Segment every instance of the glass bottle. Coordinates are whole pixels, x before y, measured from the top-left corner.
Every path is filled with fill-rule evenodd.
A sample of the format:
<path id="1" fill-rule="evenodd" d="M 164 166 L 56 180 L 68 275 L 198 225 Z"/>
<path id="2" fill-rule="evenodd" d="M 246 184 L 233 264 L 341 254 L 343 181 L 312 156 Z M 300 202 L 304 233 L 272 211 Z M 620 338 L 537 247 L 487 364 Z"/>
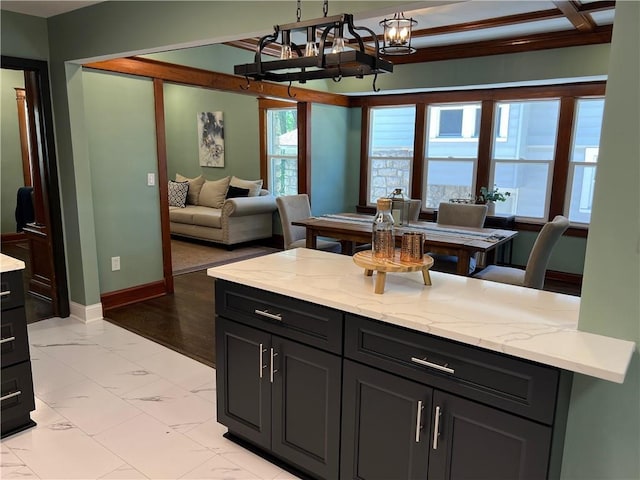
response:
<path id="1" fill-rule="evenodd" d="M 394 222 L 391 213 L 391 198 L 379 198 L 377 201 L 377 211 L 373 221 L 372 232 L 372 254 L 375 259 L 393 259 L 395 251 Z"/>

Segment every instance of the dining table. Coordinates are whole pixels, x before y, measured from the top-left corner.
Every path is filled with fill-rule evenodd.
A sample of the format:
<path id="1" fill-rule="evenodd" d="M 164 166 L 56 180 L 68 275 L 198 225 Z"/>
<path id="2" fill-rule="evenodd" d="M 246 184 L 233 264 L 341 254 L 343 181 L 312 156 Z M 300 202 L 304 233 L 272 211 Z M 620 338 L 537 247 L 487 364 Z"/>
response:
<path id="1" fill-rule="evenodd" d="M 456 274 L 468 276 L 471 258 L 477 253 L 492 253 L 500 246 L 510 241 L 517 235 L 518 231 L 487 228 L 474 228 L 439 224 L 434 222 L 418 221 L 412 221 L 408 225 L 395 227 L 394 230 L 396 245 L 400 246 L 403 233 L 408 232 L 423 232 L 425 239 L 424 244 L 425 252 L 448 255 L 453 255 L 457 256 Z M 317 237 L 330 237 L 340 241 L 342 248 L 342 253 L 346 255 L 353 255 L 357 244 L 367 244 L 371 242 L 373 220 L 375 216 L 355 213 L 340 213 L 305 218 L 290 222 L 295 226 L 301 226 L 306 228 L 306 248 L 317 249 Z"/>

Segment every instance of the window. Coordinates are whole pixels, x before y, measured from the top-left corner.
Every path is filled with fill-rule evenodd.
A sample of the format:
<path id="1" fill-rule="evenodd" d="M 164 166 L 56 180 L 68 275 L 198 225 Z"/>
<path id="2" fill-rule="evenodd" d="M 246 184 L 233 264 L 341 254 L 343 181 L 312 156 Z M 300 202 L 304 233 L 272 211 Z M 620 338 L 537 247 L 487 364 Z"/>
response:
<path id="1" fill-rule="evenodd" d="M 492 158 L 491 162 L 492 178 L 491 185 L 495 185 L 502 191 L 509 191 L 511 195 L 506 202 L 497 202 L 496 213 L 512 213 L 522 218 L 545 220 L 548 214 L 558 126 L 560 100 L 554 100 L 503 102 L 497 104 L 497 111 L 501 111 L 502 115 L 495 115 Z M 504 125 L 506 120 L 506 132 Z"/>
<path id="2" fill-rule="evenodd" d="M 481 103 L 468 104 L 430 105 L 427 111 L 427 125 L 428 137 L 426 141 L 424 195 L 426 208 L 437 208 L 440 202 L 446 202 L 453 198 L 472 198 L 474 194 L 474 184 L 478 153 L 478 139 L 480 123 Z"/>
<path id="3" fill-rule="evenodd" d="M 274 196 L 298 194 L 298 143 L 297 112 L 295 108 L 270 108 L 266 110 L 267 150 L 267 171 L 269 187 Z"/>
<path id="4" fill-rule="evenodd" d="M 369 163 L 368 202 L 371 205 L 376 203 L 377 198 L 385 197 L 391 194 L 395 188 L 401 188 L 405 194 L 409 197 L 412 165 L 414 150 L 414 135 L 416 110 L 415 105 L 409 106 L 385 107 L 371 108 L 370 120 L 368 159 Z"/>
<path id="5" fill-rule="evenodd" d="M 597 162 L 604 107 L 604 98 L 584 98 L 577 101 L 570 157 L 567 193 L 567 198 L 565 204 L 565 213 L 571 222 L 580 223 L 589 223 L 591 214 Z"/>

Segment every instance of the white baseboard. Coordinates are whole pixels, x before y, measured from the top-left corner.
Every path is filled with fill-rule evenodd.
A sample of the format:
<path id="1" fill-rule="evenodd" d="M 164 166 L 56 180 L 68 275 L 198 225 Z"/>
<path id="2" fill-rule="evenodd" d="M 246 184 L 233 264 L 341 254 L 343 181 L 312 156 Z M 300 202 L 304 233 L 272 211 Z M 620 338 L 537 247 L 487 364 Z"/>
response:
<path id="1" fill-rule="evenodd" d="M 102 303 L 98 303 L 93 305 L 86 306 L 70 301 L 70 316 L 81 321 L 85 323 L 89 323 L 94 321 L 103 319 Z"/>

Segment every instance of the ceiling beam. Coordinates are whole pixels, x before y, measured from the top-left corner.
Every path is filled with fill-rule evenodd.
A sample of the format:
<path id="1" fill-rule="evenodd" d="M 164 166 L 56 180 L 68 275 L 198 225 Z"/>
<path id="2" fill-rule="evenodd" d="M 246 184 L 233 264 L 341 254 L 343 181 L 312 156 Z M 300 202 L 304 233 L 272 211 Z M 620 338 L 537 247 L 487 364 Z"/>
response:
<path id="1" fill-rule="evenodd" d="M 395 64 L 402 64 L 417 63 L 504 54 L 594 44 L 611 43 L 612 29 L 611 25 L 596 27 L 595 32 L 583 33 L 573 30 L 539 34 L 526 36 L 461 44 L 422 48 L 412 55 L 396 56 L 390 60 Z"/>
<path id="2" fill-rule="evenodd" d="M 578 31 L 583 32 L 592 32 L 597 27 L 590 14 L 579 11 L 579 7 L 572 1 L 558 0 L 554 0 L 553 3 L 562 12 Z"/>

